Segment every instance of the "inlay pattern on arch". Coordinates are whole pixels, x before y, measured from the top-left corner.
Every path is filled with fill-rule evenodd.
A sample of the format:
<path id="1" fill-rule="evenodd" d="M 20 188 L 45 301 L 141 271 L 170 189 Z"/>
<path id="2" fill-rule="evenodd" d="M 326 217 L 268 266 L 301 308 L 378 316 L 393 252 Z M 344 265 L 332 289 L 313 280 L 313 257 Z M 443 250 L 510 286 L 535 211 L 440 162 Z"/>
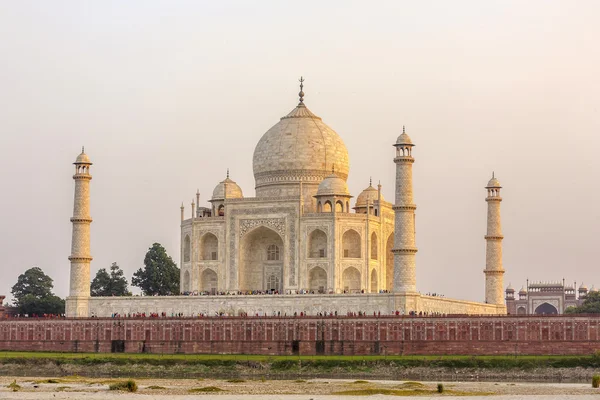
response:
<path id="1" fill-rule="evenodd" d="M 285 237 L 286 226 L 284 218 L 268 218 L 266 219 L 244 219 L 240 220 L 240 237 L 242 237 L 247 233 L 255 228 L 260 226 L 264 226 L 272 229 L 276 232 L 283 237 Z"/>

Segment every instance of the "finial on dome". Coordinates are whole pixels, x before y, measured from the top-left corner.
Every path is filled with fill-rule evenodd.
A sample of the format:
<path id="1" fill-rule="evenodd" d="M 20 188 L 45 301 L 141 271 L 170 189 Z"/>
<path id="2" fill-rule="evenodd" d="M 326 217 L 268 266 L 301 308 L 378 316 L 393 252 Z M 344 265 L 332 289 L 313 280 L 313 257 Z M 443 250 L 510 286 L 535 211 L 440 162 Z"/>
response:
<path id="1" fill-rule="evenodd" d="M 492 179 L 496 178 L 495 177 L 495 171 L 493 171 L 492 175 Z"/>
<path id="2" fill-rule="evenodd" d="M 372 186 L 372 177 L 370 177 L 369 184 L 369 186 Z"/>
<path id="3" fill-rule="evenodd" d="M 227 171 L 226 178 L 229 178 L 230 176 L 229 168 L 227 168 Z"/>
<path id="4" fill-rule="evenodd" d="M 84 152 L 84 146 L 82 146 L 82 155 Z"/>
<path id="5" fill-rule="evenodd" d="M 401 133 L 405 134 L 405 125 L 403 125 L 403 132 Z"/>
<path id="6" fill-rule="evenodd" d="M 299 80 L 300 84 L 299 101 L 300 104 L 303 104 L 303 96 L 304 98 L 303 85 L 304 79 L 301 75 L 301 78 Z"/>

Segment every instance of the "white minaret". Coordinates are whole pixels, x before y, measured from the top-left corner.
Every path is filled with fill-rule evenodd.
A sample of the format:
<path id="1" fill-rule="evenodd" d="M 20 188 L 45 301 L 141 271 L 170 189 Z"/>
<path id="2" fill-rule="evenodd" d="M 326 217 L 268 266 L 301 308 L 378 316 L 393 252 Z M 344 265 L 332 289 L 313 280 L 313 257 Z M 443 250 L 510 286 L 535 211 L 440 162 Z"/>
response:
<path id="1" fill-rule="evenodd" d="M 66 302 L 66 317 L 89 317 L 88 301 L 90 296 L 90 263 L 93 259 L 90 255 L 90 225 L 92 221 L 89 208 L 90 199 L 89 188 L 91 178 L 90 171 L 91 161 L 82 148 L 82 152 L 75 161 L 75 173 L 73 177 L 75 181 L 74 204 L 72 223 L 72 243 L 70 260 L 71 264 L 70 277 L 70 292 Z"/>
<path id="2" fill-rule="evenodd" d="M 488 205 L 487 220 L 487 232 L 485 236 L 486 244 L 486 267 L 484 271 L 486 280 L 485 295 L 485 302 L 489 304 L 494 304 L 504 306 L 503 291 L 503 276 L 504 272 L 502 261 L 502 243 L 503 237 L 501 227 L 500 204 L 502 200 L 500 196 L 500 183 L 493 174 L 491 179 L 486 186 L 487 192 L 486 201 Z"/>
<path id="3" fill-rule="evenodd" d="M 415 259 L 417 251 L 415 240 L 415 214 L 416 206 L 413 201 L 412 166 L 414 162 L 412 151 L 413 143 L 403 128 L 403 133 L 399 136 L 395 145 L 396 149 L 396 156 L 394 160 L 396 167 L 396 189 L 394 210 L 395 214 L 394 247 L 392 251 L 394 255 L 394 272 L 392 289 L 393 293 L 416 293 L 416 266 Z"/>

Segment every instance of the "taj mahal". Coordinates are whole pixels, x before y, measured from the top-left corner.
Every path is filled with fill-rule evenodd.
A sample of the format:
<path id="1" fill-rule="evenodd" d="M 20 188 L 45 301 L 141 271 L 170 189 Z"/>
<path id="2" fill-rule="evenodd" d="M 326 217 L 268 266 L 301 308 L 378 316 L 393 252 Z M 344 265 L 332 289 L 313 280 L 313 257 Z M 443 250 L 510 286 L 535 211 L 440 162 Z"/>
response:
<path id="1" fill-rule="evenodd" d="M 416 275 L 415 204 L 413 200 L 412 172 L 414 143 L 404 129 L 393 143 L 395 153 L 390 152 L 396 171 L 394 203 L 385 200 L 379 183 L 376 188 L 371 184 L 355 197 L 349 192 L 347 184 L 350 168 L 348 151 L 341 137 L 305 106 L 302 78 L 299 103 L 263 135 L 254 149 L 253 170 L 255 181 L 255 197 L 244 196 L 244 190 L 228 175 L 217 184 L 206 207 L 201 206 L 199 192 L 188 210 L 181 204 L 180 296 L 90 297 L 90 200 L 91 160 L 82 150 L 75 163 L 75 196 L 71 261 L 70 288 L 66 312 L 69 317 L 110 316 L 115 313 L 162 313 L 183 312 L 186 316 L 223 314 L 228 315 L 289 315 L 302 312 L 311 315 L 321 312 L 345 313 L 351 310 L 382 314 L 419 312 L 454 314 L 506 314 L 503 280 L 500 182 L 494 177 L 485 186 L 487 207 L 486 258 L 482 263 L 485 302 L 477 302 L 422 295 L 417 288 Z"/>

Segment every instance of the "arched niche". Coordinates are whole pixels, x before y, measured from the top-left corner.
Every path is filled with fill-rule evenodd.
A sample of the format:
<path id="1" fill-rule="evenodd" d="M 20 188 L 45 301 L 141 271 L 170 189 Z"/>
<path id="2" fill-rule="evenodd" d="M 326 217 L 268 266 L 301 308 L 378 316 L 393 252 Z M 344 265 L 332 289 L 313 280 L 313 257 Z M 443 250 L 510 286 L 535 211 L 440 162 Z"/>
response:
<path id="1" fill-rule="evenodd" d="M 201 277 L 201 285 L 202 291 L 207 292 L 211 294 L 215 294 L 218 288 L 218 276 L 216 272 L 211 269 L 207 269 L 202 272 Z"/>
<path id="2" fill-rule="evenodd" d="M 359 271 L 354 267 L 349 267 L 344 270 L 342 277 L 342 282 L 343 290 L 348 293 L 359 293 L 361 290 L 361 275 Z"/>
<path id="3" fill-rule="evenodd" d="M 184 239 L 183 262 L 189 262 L 191 258 L 191 241 L 189 235 L 186 235 Z"/>
<path id="4" fill-rule="evenodd" d="M 327 286 L 327 273 L 323 268 L 319 267 L 313 267 L 309 272 L 309 289 L 317 293 L 324 293 Z"/>
<path id="5" fill-rule="evenodd" d="M 218 238 L 213 234 L 209 232 L 204 234 L 201 238 L 200 244 L 202 260 L 218 260 Z"/>
<path id="6" fill-rule="evenodd" d="M 371 294 L 372 293 L 377 293 L 378 279 L 377 272 L 375 268 L 373 268 L 371 272 L 370 287 Z"/>
<path id="7" fill-rule="evenodd" d="M 186 270 L 183 275 L 183 292 L 189 292 L 191 291 L 190 284 L 190 275 L 189 271 Z"/>
<path id="8" fill-rule="evenodd" d="M 342 239 L 342 246 L 343 252 L 342 256 L 345 258 L 361 258 L 361 239 L 360 235 L 356 230 L 350 229 L 343 234 Z"/>
<path id="9" fill-rule="evenodd" d="M 378 245 L 377 234 L 374 232 L 372 232 L 370 242 L 370 250 L 371 254 L 370 257 L 373 261 L 378 259 Z"/>
<path id="10" fill-rule="evenodd" d="M 327 257 L 327 247 L 328 241 L 326 233 L 319 229 L 315 229 L 309 234 L 308 241 L 308 258 L 323 258 Z"/>
<path id="11" fill-rule="evenodd" d="M 555 306 L 552 305 L 546 302 L 538 306 L 535 310 L 535 314 L 548 315 L 558 314 L 558 311 Z"/>

